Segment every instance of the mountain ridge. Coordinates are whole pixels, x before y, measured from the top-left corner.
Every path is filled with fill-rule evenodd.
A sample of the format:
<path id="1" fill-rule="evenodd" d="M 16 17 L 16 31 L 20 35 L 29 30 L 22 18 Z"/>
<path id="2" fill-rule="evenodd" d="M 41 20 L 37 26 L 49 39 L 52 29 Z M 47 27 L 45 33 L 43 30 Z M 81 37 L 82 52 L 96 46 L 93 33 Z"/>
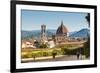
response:
<path id="1" fill-rule="evenodd" d="M 41 30 L 33 30 L 29 31 L 23 30 L 20 32 L 22 33 L 21 36 L 23 38 L 31 38 L 33 37 L 36 38 L 34 37 L 39 38 L 41 35 Z M 87 34 L 91 34 L 89 33 L 89 29 L 85 28 L 83 29 L 82 29 L 78 31 L 73 32 L 69 32 L 69 37 L 87 37 Z M 48 29 L 46 33 L 47 37 L 51 37 L 51 36 L 56 34 L 56 30 Z"/>

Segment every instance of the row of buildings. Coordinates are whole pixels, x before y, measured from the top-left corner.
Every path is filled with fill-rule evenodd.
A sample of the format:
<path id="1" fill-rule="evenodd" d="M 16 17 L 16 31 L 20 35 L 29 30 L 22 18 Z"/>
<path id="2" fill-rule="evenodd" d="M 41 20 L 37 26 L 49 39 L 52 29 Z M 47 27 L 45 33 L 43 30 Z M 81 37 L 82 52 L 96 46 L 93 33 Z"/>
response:
<path id="1" fill-rule="evenodd" d="M 63 21 L 62 21 L 60 26 L 57 28 L 56 33 L 55 35 L 52 35 L 52 37 L 47 37 L 46 30 L 46 25 L 41 25 L 41 37 L 38 41 L 35 39 L 34 38 L 29 40 L 22 40 L 22 48 L 30 47 L 33 48 L 39 48 L 37 47 L 41 44 L 48 44 L 46 45 L 50 48 L 52 48 L 57 45 L 61 44 L 65 44 L 69 42 L 68 33 L 69 32 L 67 28 L 63 23 Z"/>

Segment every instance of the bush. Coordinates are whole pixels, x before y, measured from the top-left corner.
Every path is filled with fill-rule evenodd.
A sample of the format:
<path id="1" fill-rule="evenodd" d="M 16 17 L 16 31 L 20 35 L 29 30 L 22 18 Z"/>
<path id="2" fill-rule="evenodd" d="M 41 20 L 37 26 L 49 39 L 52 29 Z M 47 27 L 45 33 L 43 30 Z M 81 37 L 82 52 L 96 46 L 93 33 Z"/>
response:
<path id="1" fill-rule="evenodd" d="M 55 59 L 56 54 L 57 56 L 58 50 L 53 50 L 52 53 L 53 59 Z"/>
<path id="2" fill-rule="evenodd" d="M 79 48 L 73 49 L 71 50 L 66 48 L 62 48 L 62 54 L 65 55 L 76 55 L 77 53 L 78 52 L 83 55 L 85 55 L 85 56 L 87 59 L 90 55 L 90 49 L 88 48 L 81 47 Z"/>
<path id="3" fill-rule="evenodd" d="M 41 48 L 48 48 L 47 44 L 42 44 L 38 47 Z"/>
<path id="4" fill-rule="evenodd" d="M 89 36 L 87 42 L 84 43 L 84 54 L 86 57 L 86 58 L 90 57 L 90 38 Z"/>
<path id="5" fill-rule="evenodd" d="M 84 50 L 83 54 L 84 54 L 86 58 L 90 57 L 90 48 L 84 48 Z"/>
<path id="6" fill-rule="evenodd" d="M 34 59 L 34 62 L 35 60 L 38 55 L 38 54 L 34 52 L 31 54 Z"/>
<path id="7" fill-rule="evenodd" d="M 22 55 L 21 54 L 21 58 L 28 58 L 28 55 L 26 54 Z"/>
<path id="8" fill-rule="evenodd" d="M 34 55 L 37 57 L 49 56 L 51 55 L 51 52 L 45 51 L 40 51 L 38 52 L 33 52 L 33 56 Z"/>
<path id="9" fill-rule="evenodd" d="M 32 57 L 31 52 L 27 52 L 26 54 L 20 56 L 23 58 L 31 58 Z"/>
<path id="10" fill-rule="evenodd" d="M 41 56 L 49 56 L 48 52 L 43 52 L 43 55 Z"/>
<path id="11" fill-rule="evenodd" d="M 37 57 L 41 57 L 43 54 L 41 51 L 39 52 L 37 52 Z"/>
<path id="12" fill-rule="evenodd" d="M 81 55 L 83 52 L 82 50 L 84 49 L 81 47 L 79 48 L 71 49 L 71 50 L 66 48 L 62 48 L 61 50 L 63 55 L 76 55 L 78 51 L 79 52 L 80 52 Z"/>
<path id="13" fill-rule="evenodd" d="M 72 55 L 73 53 L 71 52 L 73 51 L 66 48 L 62 48 L 61 50 L 63 55 Z"/>

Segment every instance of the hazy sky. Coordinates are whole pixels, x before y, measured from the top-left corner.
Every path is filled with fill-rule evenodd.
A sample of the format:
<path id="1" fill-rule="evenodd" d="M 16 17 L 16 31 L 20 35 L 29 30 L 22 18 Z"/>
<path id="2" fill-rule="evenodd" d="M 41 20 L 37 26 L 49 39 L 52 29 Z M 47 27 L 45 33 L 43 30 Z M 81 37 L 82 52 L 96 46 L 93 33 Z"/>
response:
<path id="1" fill-rule="evenodd" d="M 40 30 L 41 29 L 41 25 L 44 24 L 45 24 L 47 29 L 56 29 L 61 25 L 61 21 L 63 21 L 63 24 L 67 27 L 69 31 L 75 31 L 79 30 L 83 28 L 88 28 L 88 25 L 86 20 L 85 17 L 87 14 L 88 13 L 83 13 L 69 12 L 63 12 L 49 11 L 43 11 L 29 10 L 21 10 L 21 19 L 22 23 L 21 21 L 22 25 L 22 30 Z"/>

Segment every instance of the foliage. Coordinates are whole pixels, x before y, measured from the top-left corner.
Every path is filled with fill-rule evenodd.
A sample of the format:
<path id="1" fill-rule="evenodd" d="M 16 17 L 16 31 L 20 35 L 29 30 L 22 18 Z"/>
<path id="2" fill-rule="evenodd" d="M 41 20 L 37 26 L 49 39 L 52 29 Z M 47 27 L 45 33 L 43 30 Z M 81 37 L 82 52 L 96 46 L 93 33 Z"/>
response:
<path id="1" fill-rule="evenodd" d="M 42 44 L 38 47 L 41 48 L 48 48 L 47 44 Z"/>
<path id="2" fill-rule="evenodd" d="M 86 58 L 90 57 L 90 37 L 88 37 L 88 41 L 84 44 L 84 54 L 86 57 Z M 90 14 L 88 13 L 86 17 L 85 17 L 88 23 L 88 24 L 90 28 Z"/>
<path id="3" fill-rule="evenodd" d="M 73 49 L 69 49 L 70 46 L 71 48 L 70 44 L 67 48 L 67 46 L 65 46 L 61 48 L 55 48 L 49 49 L 43 48 L 45 49 L 41 48 L 43 49 L 35 49 L 27 52 L 26 54 L 22 55 L 22 58 L 34 58 L 35 60 L 36 57 L 40 57 L 53 56 L 54 59 L 56 55 L 76 55 L 78 51 L 80 54 L 87 56 L 85 57 L 89 57 L 90 53 L 89 44 L 87 41 L 85 44 L 84 42 L 84 47 L 75 48 Z"/>
<path id="4" fill-rule="evenodd" d="M 90 14 L 88 13 L 86 17 L 85 17 L 87 21 L 89 26 L 90 26 Z"/>
<path id="5" fill-rule="evenodd" d="M 49 52 L 43 52 L 43 55 L 41 56 L 49 56 Z"/>
<path id="6" fill-rule="evenodd" d="M 78 51 L 79 52 L 80 52 L 81 55 L 83 52 L 83 48 L 81 47 L 78 48 L 73 49 L 63 48 L 62 49 L 62 54 L 65 55 L 76 55 Z"/>
<path id="7" fill-rule="evenodd" d="M 86 58 L 89 58 L 90 56 L 90 48 L 84 48 L 84 54 Z"/>
<path id="8" fill-rule="evenodd" d="M 34 52 L 32 52 L 31 55 L 33 58 L 38 56 L 38 54 Z"/>
<path id="9" fill-rule="evenodd" d="M 73 44 L 69 44 L 65 45 L 67 44 L 61 44 L 63 45 L 58 45 L 54 47 L 57 48 L 68 48 L 68 49 L 72 48 L 79 47 L 79 45 Z"/>
<path id="10" fill-rule="evenodd" d="M 26 54 L 20 56 L 23 58 L 31 58 L 32 57 L 31 52 L 27 52 Z"/>
<path id="11" fill-rule="evenodd" d="M 90 55 L 90 38 L 88 36 L 88 41 L 84 43 L 84 55 L 88 58 Z"/>
<path id="12" fill-rule="evenodd" d="M 53 58 L 55 58 L 55 56 L 56 56 L 58 51 L 57 50 L 53 50 L 52 53 Z"/>
<path id="13" fill-rule="evenodd" d="M 22 55 L 21 54 L 21 58 L 28 58 L 28 55 L 26 54 Z"/>

